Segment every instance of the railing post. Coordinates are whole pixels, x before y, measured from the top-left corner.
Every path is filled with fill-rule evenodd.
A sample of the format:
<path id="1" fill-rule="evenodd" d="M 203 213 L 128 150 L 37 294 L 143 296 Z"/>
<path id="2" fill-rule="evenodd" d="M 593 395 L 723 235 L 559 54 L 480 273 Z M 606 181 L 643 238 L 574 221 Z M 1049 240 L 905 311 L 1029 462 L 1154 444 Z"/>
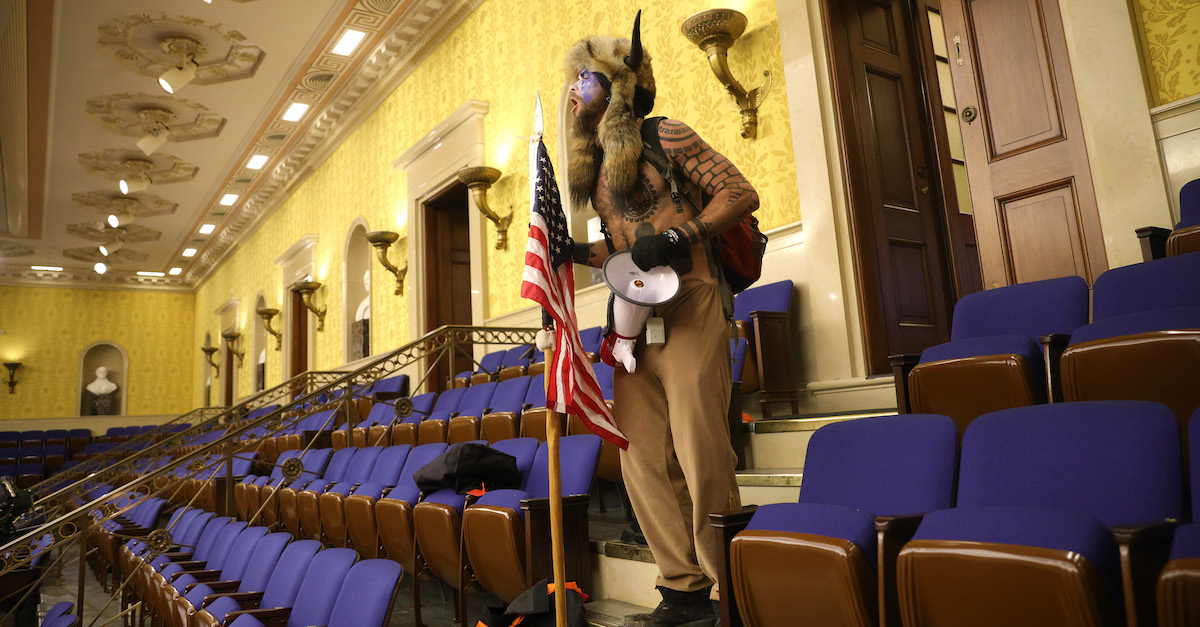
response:
<path id="1" fill-rule="evenodd" d="M 79 615 L 82 619 L 84 610 L 87 547 L 88 541 L 91 534 L 91 528 L 93 523 L 90 516 L 85 515 L 81 517 L 81 523 L 78 528 L 81 534 L 79 544 L 79 562 L 77 588 L 77 598 L 75 607 L 79 610 Z"/>

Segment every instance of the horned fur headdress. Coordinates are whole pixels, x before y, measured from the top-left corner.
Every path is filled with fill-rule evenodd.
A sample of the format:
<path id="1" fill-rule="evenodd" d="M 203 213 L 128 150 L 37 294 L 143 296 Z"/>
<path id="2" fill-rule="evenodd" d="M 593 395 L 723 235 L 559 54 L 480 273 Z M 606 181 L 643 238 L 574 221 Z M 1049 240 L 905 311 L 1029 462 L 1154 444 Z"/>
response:
<path id="1" fill-rule="evenodd" d="M 565 70 L 569 82 L 574 82 L 581 71 L 587 70 L 595 74 L 608 93 L 609 101 L 598 127 L 596 136 L 581 136 L 572 125 L 568 125 L 569 185 L 573 205 L 578 208 L 585 204 L 595 184 L 599 169 L 599 156 L 594 140 L 598 140 L 610 188 L 616 193 L 623 196 L 631 192 L 637 182 L 642 145 L 638 121 L 652 110 L 655 96 L 655 84 L 650 56 L 646 54 L 641 44 L 639 11 L 634 24 L 632 40 L 610 36 L 594 36 L 579 41 L 568 50 L 565 60 Z"/>

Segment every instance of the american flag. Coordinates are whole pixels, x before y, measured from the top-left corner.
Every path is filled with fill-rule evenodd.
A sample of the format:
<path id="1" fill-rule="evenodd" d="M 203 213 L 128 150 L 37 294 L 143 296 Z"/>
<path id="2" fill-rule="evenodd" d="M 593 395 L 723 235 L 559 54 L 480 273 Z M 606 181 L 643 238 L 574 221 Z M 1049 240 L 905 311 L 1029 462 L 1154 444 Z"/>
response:
<path id="1" fill-rule="evenodd" d="M 547 406 L 557 412 L 580 416 L 592 432 L 624 449 L 628 446 L 627 440 L 615 425 L 610 411 L 604 400 L 591 364 L 582 347 L 575 313 L 571 242 L 567 234 L 567 225 L 553 168 L 544 145 L 539 139 L 531 150 L 531 217 L 521 296 L 539 303 L 555 322 L 555 350 L 545 373 L 547 384 Z"/>

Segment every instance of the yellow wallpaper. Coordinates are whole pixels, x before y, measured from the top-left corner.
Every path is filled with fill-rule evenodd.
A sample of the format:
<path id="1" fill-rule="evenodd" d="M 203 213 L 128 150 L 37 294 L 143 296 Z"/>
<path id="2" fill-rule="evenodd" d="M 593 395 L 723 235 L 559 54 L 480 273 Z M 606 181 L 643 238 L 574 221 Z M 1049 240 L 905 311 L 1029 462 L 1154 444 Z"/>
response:
<path id="1" fill-rule="evenodd" d="M 484 122 L 486 163 L 505 173 L 489 193 L 490 204 L 502 213 L 515 210 L 508 251 L 495 251 L 495 228 L 485 222 L 488 304 L 487 317 L 503 314 L 528 304 L 518 297 L 529 212 L 526 137 L 531 130 L 533 97 L 540 89 L 547 121 L 556 121 L 564 77 L 561 70 L 563 51 L 580 37 L 603 32 L 626 35 L 637 9 L 643 9 L 643 39 L 655 62 L 658 96 L 654 113 L 684 120 L 739 166 L 762 195 L 759 215 L 764 231 L 800 220 L 777 19 L 774 0 L 614 0 L 602 6 L 546 0 L 488 0 L 475 11 L 296 191 L 197 291 L 195 346 L 202 344 L 205 332 L 219 337 L 216 309 L 231 297 L 241 298 L 243 333 L 251 329 L 254 299 L 261 289 L 271 307 L 279 307 L 284 289 L 275 259 L 306 233 L 320 235 L 314 253 L 315 277 L 324 284 L 315 301 L 328 306 L 325 332 L 316 334 L 315 368 L 331 368 L 343 363 L 342 261 L 347 234 L 355 217 L 365 218 L 369 229 L 403 230 L 397 218 L 406 197 L 407 183 L 391 162 L 470 98 L 490 104 Z M 770 70 L 776 80 L 761 110 L 757 140 L 740 138 L 740 116 L 727 106 L 723 88 L 712 74 L 702 52 L 683 37 L 679 26 L 689 14 L 719 6 L 735 8 L 746 14 L 751 26 L 729 55 L 733 71 L 749 88 L 760 84 L 762 70 Z M 372 260 L 372 345 L 377 353 L 409 342 L 406 302 L 392 294 L 393 279 Z M 268 351 L 268 387 L 281 381 L 281 352 Z M 251 367 L 238 369 L 239 396 L 251 390 Z M 557 124 L 548 122 L 544 140 L 553 155 L 557 152 Z M 202 364 L 193 360 L 197 402 L 201 393 Z"/>
<path id="2" fill-rule="evenodd" d="M 0 327 L 7 332 L 0 336 L 0 360 L 24 362 L 14 395 L 0 387 L 0 419 L 77 416 L 79 361 L 84 350 L 97 341 L 108 341 L 123 347 L 129 358 L 128 382 L 121 382 L 128 415 L 179 414 L 192 409 L 192 386 L 190 372 L 195 297 L 191 294 L 0 286 Z"/>
<path id="3" fill-rule="evenodd" d="M 1143 40 L 1155 105 L 1161 105 L 1192 96 L 1200 93 L 1200 0 L 1138 0 L 1143 31 Z"/>

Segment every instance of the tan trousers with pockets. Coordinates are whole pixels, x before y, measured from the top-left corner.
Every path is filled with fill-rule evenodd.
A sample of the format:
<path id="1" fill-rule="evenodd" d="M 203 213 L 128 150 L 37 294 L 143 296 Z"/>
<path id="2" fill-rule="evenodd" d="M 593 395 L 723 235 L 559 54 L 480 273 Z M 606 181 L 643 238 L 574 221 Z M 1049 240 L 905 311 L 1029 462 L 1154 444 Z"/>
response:
<path id="1" fill-rule="evenodd" d="M 727 413 L 731 392 L 730 327 L 725 318 L 718 286 L 695 279 L 684 280 L 679 295 L 656 313 L 664 319 L 667 341 L 664 345 L 646 346 L 642 337 L 635 351 L 636 373 L 630 374 L 618 365 L 614 377 L 614 418 L 630 445 L 621 455 L 622 473 L 634 510 L 659 569 L 657 585 L 686 592 L 702 589 L 718 581 L 719 547 L 717 534 L 710 524 L 708 514 L 740 508 L 740 499 L 735 475 L 736 455 L 730 443 Z"/>

